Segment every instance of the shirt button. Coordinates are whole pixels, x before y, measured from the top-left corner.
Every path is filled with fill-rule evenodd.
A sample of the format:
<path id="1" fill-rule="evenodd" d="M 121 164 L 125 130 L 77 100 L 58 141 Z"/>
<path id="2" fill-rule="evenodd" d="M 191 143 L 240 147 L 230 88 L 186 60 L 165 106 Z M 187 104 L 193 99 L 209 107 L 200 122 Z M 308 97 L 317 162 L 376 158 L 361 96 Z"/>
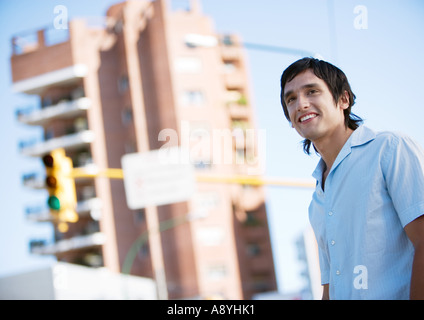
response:
<path id="1" fill-rule="evenodd" d="M 333 212 L 331 211 L 327 214 L 330 216 L 334 215 L 333 214 Z"/>
<path id="2" fill-rule="evenodd" d="M 337 270 L 336 273 L 336 275 L 340 275 L 341 274 L 340 270 Z"/>
<path id="3" fill-rule="evenodd" d="M 335 243 L 335 240 L 332 240 L 331 242 L 331 246 L 332 244 L 334 247 Z"/>

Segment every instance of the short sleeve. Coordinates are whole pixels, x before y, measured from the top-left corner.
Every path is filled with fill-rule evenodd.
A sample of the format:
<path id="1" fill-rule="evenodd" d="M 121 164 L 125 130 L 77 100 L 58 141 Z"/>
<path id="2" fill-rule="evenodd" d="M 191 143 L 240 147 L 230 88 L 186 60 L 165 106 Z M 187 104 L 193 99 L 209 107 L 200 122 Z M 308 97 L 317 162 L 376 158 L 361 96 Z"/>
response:
<path id="1" fill-rule="evenodd" d="M 389 138 L 388 150 L 385 151 L 383 166 L 383 172 L 388 190 L 402 225 L 404 227 L 415 219 L 424 214 L 424 151 L 418 144 L 409 137 L 397 135 L 393 135 Z"/>

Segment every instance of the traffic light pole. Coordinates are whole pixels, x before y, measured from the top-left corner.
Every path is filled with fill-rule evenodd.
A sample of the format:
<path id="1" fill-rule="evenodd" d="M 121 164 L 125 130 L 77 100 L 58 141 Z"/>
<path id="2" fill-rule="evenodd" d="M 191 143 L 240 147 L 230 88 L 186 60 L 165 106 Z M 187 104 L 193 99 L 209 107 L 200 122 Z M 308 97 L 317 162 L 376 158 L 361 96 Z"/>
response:
<path id="1" fill-rule="evenodd" d="M 104 169 L 102 170 L 94 169 L 74 168 L 72 172 L 72 177 L 75 178 L 87 178 L 104 177 L 112 179 L 123 179 L 123 170 L 121 169 Z"/>
<path id="2" fill-rule="evenodd" d="M 245 176 L 241 175 L 229 176 L 205 175 L 196 175 L 197 182 L 210 183 L 244 184 L 245 185 L 257 185 L 255 186 L 264 185 L 285 187 L 308 188 L 315 188 L 315 183 L 308 180 L 295 180 L 272 178 L 263 178 L 255 176 Z M 121 169 L 110 169 L 94 170 L 79 168 L 74 168 L 72 172 L 72 178 L 81 178 L 88 177 L 92 178 L 99 177 L 104 177 L 112 179 L 124 179 L 123 170 Z"/>

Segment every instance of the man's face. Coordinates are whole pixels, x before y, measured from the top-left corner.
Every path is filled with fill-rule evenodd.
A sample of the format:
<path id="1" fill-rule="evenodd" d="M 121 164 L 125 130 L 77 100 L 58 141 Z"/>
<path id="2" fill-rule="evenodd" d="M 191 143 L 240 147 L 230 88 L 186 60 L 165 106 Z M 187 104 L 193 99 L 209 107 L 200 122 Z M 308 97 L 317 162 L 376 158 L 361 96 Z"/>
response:
<path id="1" fill-rule="evenodd" d="M 344 116 L 343 112 L 349 105 L 347 93 L 341 98 L 336 105 L 332 95 L 324 81 L 316 76 L 311 69 L 309 69 L 299 74 L 285 85 L 283 98 L 287 106 L 290 120 L 292 125 L 301 136 L 315 142 L 332 134 L 337 128 L 344 127 Z"/>

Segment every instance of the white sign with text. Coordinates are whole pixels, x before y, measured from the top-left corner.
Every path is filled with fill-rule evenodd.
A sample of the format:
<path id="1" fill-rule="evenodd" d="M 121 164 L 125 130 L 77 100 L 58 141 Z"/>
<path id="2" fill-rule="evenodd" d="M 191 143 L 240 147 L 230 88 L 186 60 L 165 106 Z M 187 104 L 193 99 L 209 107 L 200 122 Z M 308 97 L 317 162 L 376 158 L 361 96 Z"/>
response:
<path id="1" fill-rule="evenodd" d="M 121 159 L 124 177 L 124 183 L 128 207 L 131 209 L 139 209 L 151 206 L 157 206 L 180 202 L 188 200 L 193 196 L 195 188 L 195 176 L 193 166 L 187 158 L 187 153 L 178 147 L 173 147 L 169 148 L 164 148 L 144 153 L 137 153 L 124 155 Z"/>

